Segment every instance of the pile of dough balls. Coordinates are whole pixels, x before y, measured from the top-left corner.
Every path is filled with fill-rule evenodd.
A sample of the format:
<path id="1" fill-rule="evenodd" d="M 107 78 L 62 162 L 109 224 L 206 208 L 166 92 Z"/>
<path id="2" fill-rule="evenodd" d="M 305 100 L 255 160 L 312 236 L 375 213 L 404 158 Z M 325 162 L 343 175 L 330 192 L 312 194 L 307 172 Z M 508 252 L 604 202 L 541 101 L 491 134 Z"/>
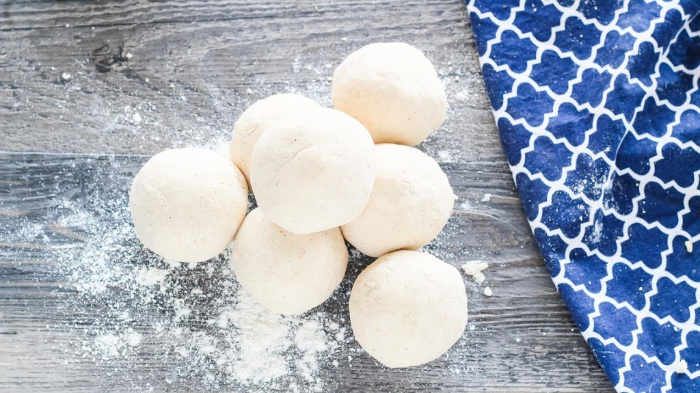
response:
<path id="1" fill-rule="evenodd" d="M 445 174 L 435 160 L 414 147 L 430 135 L 445 119 L 447 104 L 445 92 L 432 63 L 417 49 L 404 43 L 379 43 L 368 45 L 349 55 L 335 70 L 332 80 L 333 110 L 297 94 L 277 94 L 259 101 L 248 108 L 236 122 L 231 147 L 231 161 L 206 149 L 178 149 L 165 151 L 150 159 L 134 179 L 129 200 L 137 236 L 147 248 L 168 259 L 183 262 L 199 262 L 215 257 L 232 243 L 232 268 L 240 284 L 258 303 L 273 312 L 286 315 L 303 313 L 325 302 L 343 280 L 349 259 L 345 240 L 367 256 L 379 258 L 361 273 L 353 285 L 349 303 L 350 321 L 357 341 L 369 354 L 388 367 L 411 367 L 440 358 L 461 336 L 467 323 L 467 296 L 459 270 L 427 253 L 416 251 L 433 240 L 447 223 L 456 198 Z M 258 206 L 246 215 L 249 188 L 254 194 Z"/>

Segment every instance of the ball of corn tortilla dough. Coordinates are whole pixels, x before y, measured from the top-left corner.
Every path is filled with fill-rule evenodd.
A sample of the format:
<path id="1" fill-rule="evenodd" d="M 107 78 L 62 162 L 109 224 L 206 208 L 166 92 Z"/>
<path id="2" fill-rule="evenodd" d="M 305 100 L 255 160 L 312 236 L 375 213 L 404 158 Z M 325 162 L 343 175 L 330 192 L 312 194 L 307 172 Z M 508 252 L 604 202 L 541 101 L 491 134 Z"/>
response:
<path id="1" fill-rule="evenodd" d="M 217 256 L 229 245 L 246 215 L 248 190 L 245 179 L 239 170 L 226 158 L 211 150 L 195 148 L 185 148 L 164 151 L 152 157 L 137 174 L 132 184 L 129 201 L 136 234 L 144 246 L 167 259 L 182 262 L 201 262 Z"/>
<path id="2" fill-rule="evenodd" d="M 304 235 L 298 235 L 287 231 L 266 219 L 262 211 L 258 208 L 249 213 L 234 240 L 231 264 L 237 279 L 259 304 L 271 311 L 285 315 L 300 314 L 323 303 L 341 283 L 347 267 L 348 253 L 342 234 L 338 228 Z"/>
<path id="3" fill-rule="evenodd" d="M 434 67 L 421 51 L 407 44 L 406 43 L 376 43 L 365 46 L 349 55 L 336 69 L 332 78 L 332 100 L 335 108 L 351 115 L 367 127 L 376 143 L 393 143 L 413 146 L 419 144 L 444 122 L 447 109 L 446 93 Z"/>
<path id="4" fill-rule="evenodd" d="M 426 245 L 438 235 L 447 222 L 452 212 L 455 196 L 446 176 L 434 159 L 413 147 L 391 144 L 380 144 L 376 146 L 377 175 L 369 202 L 359 217 L 345 225 L 341 228 L 346 239 L 361 252 L 370 256 L 377 257 L 392 251 L 403 249 L 416 250 Z"/>
<path id="5" fill-rule="evenodd" d="M 321 108 L 316 102 L 301 95 L 285 93 L 271 96 L 256 102 L 243 112 L 235 124 L 231 146 L 231 158 L 235 165 L 242 171 L 248 182 L 250 181 L 250 159 L 255 144 L 261 135 L 275 122 L 287 116 L 301 112 Z"/>
<path id="6" fill-rule="evenodd" d="M 375 179 L 376 166 L 374 145 L 368 131 L 356 120 L 344 113 L 333 109 L 322 108 L 317 110 L 288 117 L 272 125 L 260 138 L 254 148 L 251 161 L 251 183 L 258 205 L 268 219 L 290 232 L 304 234 L 322 231 L 345 224 L 359 216 L 369 199 Z"/>
<path id="7" fill-rule="evenodd" d="M 384 255 L 366 268 L 358 277 L 352 288 L 349 304 L 351 324 L 356 340 L 367 352 L 384 365 L 392 368 L 417 366 L 435 360 L 448 351 L 451 346 L 459 340 L 467 323 L 467 297 L 462 277 L 456 268 L 426 253 L 402 250 Z"/>

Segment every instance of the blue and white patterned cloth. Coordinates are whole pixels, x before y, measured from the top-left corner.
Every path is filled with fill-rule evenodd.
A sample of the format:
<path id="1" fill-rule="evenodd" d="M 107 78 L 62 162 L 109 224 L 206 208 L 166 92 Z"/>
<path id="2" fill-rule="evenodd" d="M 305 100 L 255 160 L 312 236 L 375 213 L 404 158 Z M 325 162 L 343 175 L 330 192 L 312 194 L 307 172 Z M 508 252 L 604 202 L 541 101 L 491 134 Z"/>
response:
<path id="1" fill-rule="evenodd" d="M 609 378 L 619 392 L 700 392 L 700 89 L 700 0 L 469 0 L 468 5 L 484 77 L 503 145 L 537 242 L 557 288 Z"/>

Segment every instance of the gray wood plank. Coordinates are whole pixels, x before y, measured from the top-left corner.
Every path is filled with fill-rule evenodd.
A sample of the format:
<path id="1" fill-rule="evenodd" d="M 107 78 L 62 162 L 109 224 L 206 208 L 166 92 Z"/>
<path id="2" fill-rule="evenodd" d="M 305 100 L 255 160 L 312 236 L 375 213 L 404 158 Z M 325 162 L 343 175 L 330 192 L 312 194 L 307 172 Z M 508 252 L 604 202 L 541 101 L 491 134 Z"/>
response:
<path id="1" fill-rule="evenodd" d="M 500 148 L 481 78 L 464 6 L 458 2 L 389 2 L 303 3 L 281 7 L 273 2 L 249 2 L 189 1 L 164 4 L 134 0 L 93 5 L 73 1 L 28 3 L 5 2 L 0 37 L 0 113 L 2 117 L 0 149 L 14 151 L 102 152 L 151 154 L 170 146 L 202 143 L 203 133 L 212 141 L 228 139 L 237 116 L 253 101 L 277 92 L 297 91 L 330 105 L 330 77 L 335 66 L 353 50 L 369 42 L 402 40 L 424 49 L 442 75 L 451 98 L 449 120 L 425 147 L 435 154 L 442 148 L 461 161 L 500 161 Z M 132 55 L 127 68 L 105 73 L 98 72 L 91 52 L 109 44 L 109 55 L 117 55 L 121 45 Z M 252 10 L 265 16 L 255 19 L 237 16 Z M 215 18 L 210 21 L 197 21 L 219 13 L 229 14 L 229 19 Z M 133 113 L 139 113 L 143 121 L 133 124 Z M 175 23 L 163 18 L 171 13 L 177 14 Z M 65 73 L 72 75 L 67 82 L 60 77 Z M 464 142 L 469 142 L 469 149 L 461 149 Z"/>
<path id="2" fill-rule="evenodd" d="M 56 248 L 80 246 L 90 233 L 78 224 L 68 228 L 52 226 L 65 212 L 56 206 L 65 199 L 89 205 L 101 193 L 125 193 L 131 176 L 144 159 L 133 154 L 149 155 L 166 148 L 192 145 L 222 148 L 227 142 L 236 119 L 249 103 L 276 92 L 297 91 L 330 105 L 330 74 L 345 55 L 367 43 L 393 40 L 409 42 L 424 50 L 445 82 L 451 106 L 446 124 L 420 147 L 443 164 L 460 199 L 452 221 L 432 250 L 457 266 L 467 257 L 487 260 L 492 265 L 486 275 L 495 295 L 489 299 L 469 280 L 472 331 L 467 332 L 456 352 L 470 372 L 456 375 L 447 369 L 453 360 L 440 360 L 421 373 L 383 370 L 364 354 L 322 371 L 330 391 L 407 391 L 432 390 L 502 392 L 601 392 L 613 390 L 590 353 L 555 290 L 534 245 L 503 156 L 479 70 L 478 61 L 465 8 L 457 1 L 287 1 L 219 0 L 152 2 L 129 0 L 105 2 L 75 1 L 0 0 L 0 151 L 79 153 L 75 154 L 0 154 L 0 391 L 106 391 L 139 390 L 148 383 L 158 391 L 198 390 L 203 379 L 177 359 L 158 357 L 158 348 L 147 347 L 141 354 L 107 363 L 84 359 L 65 365 L 60 363 L 94 323 L 106 323 L 101 310 L 106 304 L 75 305 L 74 293 L 63 290 L 50 260 Z M 133 54 L 127 63 L 123 58 L 106 72 L 97 63 L 129 54 Z M 325 307 L 343 314 L 343 296 L 338 296 Z M 146 331 L 153 325 L 147 314 L 134 328 Z M 26 236 L 27 225 L 35 225 L 39 238 Z M 89 156 L 84 153 L 122 153 L 130 156 Z M 183 373 L 170 384 L 174 371 Z M 482 203 L 485 192 L 495 196 Z M 107 44 L 109 49 L 92 54 Z"/>
<path id="3" fill-rule="evenodd" d="M 156 391 L 187 391 L 203 386 L 201 371 L 180 358 L 162 358 L 161 349 L 169 343 L 155 343 L 142 347 L 139 353 L 104 361 L 76 356 L 76 343 L 90 339 L 94 326 L 111 326 L 110 304 L 135 302 L 115 286 L 102 296 L 85 298 L 70 288 L 71 274 L 55 267 L 56 251 L 74 246 L 77 255 L 85 243 L 100 236 L 101 230 L 81 221 L 59 225 L 73 210 L 66 208 L 66 200 L 83 211 L 115 214 L 104 222 L 108 228 L 128 220 L 125 197 L 134 174 L 145 161 L 145 157 L 4 153 L 0 155 L 0 320 L 0 390 L 64 391 L 141 390 L 147 381 Z M 353 343 L 334 357 L 340 367 L 323 367 L 320 373 L 327 389 L 334 391 L 419 391 L 432 390 L 500 392 L 599 392 L 611 389 L 554 289 L 537 254 L 518 203 L 512 203 L 514 193 L 504 166 L 475 163 L 442 164 L 459 198 L 454 215 L 441 237 L 427 249 L 456 266 L 476 257 L 492 264 L 486 275 L 495 295 L 489 299 L 481 294 L 483 288 L 467 280 L 472 327 L 448 356 L 422 369 L 388 370 L 379 366 Z M 353 261 L 341 289 L 321 309 L 326 312 L 347 317 L 347 293 L 356 275 L 371 259 L 362 257 Z M 128 308 L 143 313 L 130 327 L 139 332 L 153 331 L 156 320 L 171 311 L 160 307 L 141 309 L 137 301 Z M 200 326 L 217 311 L 210 303 L 201 305 L 202 313 L 186 321 L 190 327 Z M 193 287 L 207 279 L 203 267 L 184 272 L 181 278 Z M 500 197 L 480 202 L 485 190 Z M 138 242 L 132 238 L 122 246 L 139 249 Z M 110 262 L 145 264 L 143 259 Z M 219 288 L 203 288 L 215 298 Z M 465 368 L 467 373 L 454 373 L 455 364 Z M 353 354 L 351 362 L 344 356 Z M 101 205 L 110 202 L 107 210 Z M 27 227 L 39 228 L 28 232 Z"/>

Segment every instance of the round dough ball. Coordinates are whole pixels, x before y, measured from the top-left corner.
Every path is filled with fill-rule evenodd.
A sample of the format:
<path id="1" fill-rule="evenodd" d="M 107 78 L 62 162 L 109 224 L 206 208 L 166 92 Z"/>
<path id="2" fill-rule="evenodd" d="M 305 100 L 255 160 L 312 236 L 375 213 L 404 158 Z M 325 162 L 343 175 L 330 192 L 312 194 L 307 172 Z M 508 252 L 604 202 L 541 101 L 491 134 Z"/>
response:
<path id="1" fill-rule="evenodd" d="M 415 148 L 401 145 L 387 144 L 376 145 L 377 169 L 377 176 L 369 202 L 360 216 L 341 228 L 346 239 L 361 252 L 372 257 L 377 257 L 389 252 L 402 249 L 414 250 L 423 247 L 435 238 L 446 224 L 452 212 L 455 196 L 447 178 L 435 160 Z"/>
<path id="2" fill-rule="evenodd" d="M 285 93 L 274 95 L 258 101 L 245 110 L 235 124 L 231 147 L 231 159 L 243 173 L 246 178 L 250 183 L 250 160 L 254 146 L 261 135 L 274 123 L 287 116 L 301 112 L 321 108 L 316 102 L 301 95 Z"/>
<path id="3" fill-rule="evenodd" d="M 351 115 L 367 127 L 376 143 L 393 143 L 413 146 L 419 144 L 444 122 L 447 109 L 447 98 L 442 84 L 434 67 L 421 51 L 405 43 L 376 43 L 365 46 L 349 55 L 335 70 L 332 80 L 332 100 L 335 108 Z"/>
<path id="4" fill-rule="evenodd" d="M 129 201 L 136 234 L 144 246 L 167 259 L 182 262 L 201 262 L 217 256 L 229 245 L 246 215 L 248 191 L 245 180 L 240 171 L 226 158 L 211 150 L 195 148 L 185 148 L 164 151 L 152 157 L 137 174 L 132 184 Z"/>
<path id="5" fill-rule="evenodd" d="M 376 166 L 374 145 L 368 132 L 358 121 L 340 111 L 322 108 L 313 112 L 290 116 L 274 124 L 260 137 L 253 151 L 251 163 L 251 182 L 259 206 L 268 219 L 290 232 L 301 234 L 317 232 L 343 225 L 359 216 L 369 199 L 375 179 Z"/>
<path id="6" fill-rule="evenodd" d="M 398 251 L 383 256 L 366 268 L 359 276 L 353 286 L 349 303 L 351 324 L 356 340 L 367 352 L 384 365 L 391 368 L 417 366 L 435 360 L 446 352 L 461 336 L 467 323 L 467 297 L 462 277 L 456 268 L 428 254 L 414 251 Z"/>
<path id="7" fill-rule="evenodd" d="M 257 302 L 271 311 L 285 315 L 300 314 L 323 303 L 341 283 L 347 267 L 348 253 L 340 229 L 334 228 L 326 231 L 303 235 L 297 235 L 283 229 L 265 218 L 260 209 L 254 209 L 245 219 L 233 243 L 232 266 L 238 280 L 244 289 L 248 291 Z"/>

